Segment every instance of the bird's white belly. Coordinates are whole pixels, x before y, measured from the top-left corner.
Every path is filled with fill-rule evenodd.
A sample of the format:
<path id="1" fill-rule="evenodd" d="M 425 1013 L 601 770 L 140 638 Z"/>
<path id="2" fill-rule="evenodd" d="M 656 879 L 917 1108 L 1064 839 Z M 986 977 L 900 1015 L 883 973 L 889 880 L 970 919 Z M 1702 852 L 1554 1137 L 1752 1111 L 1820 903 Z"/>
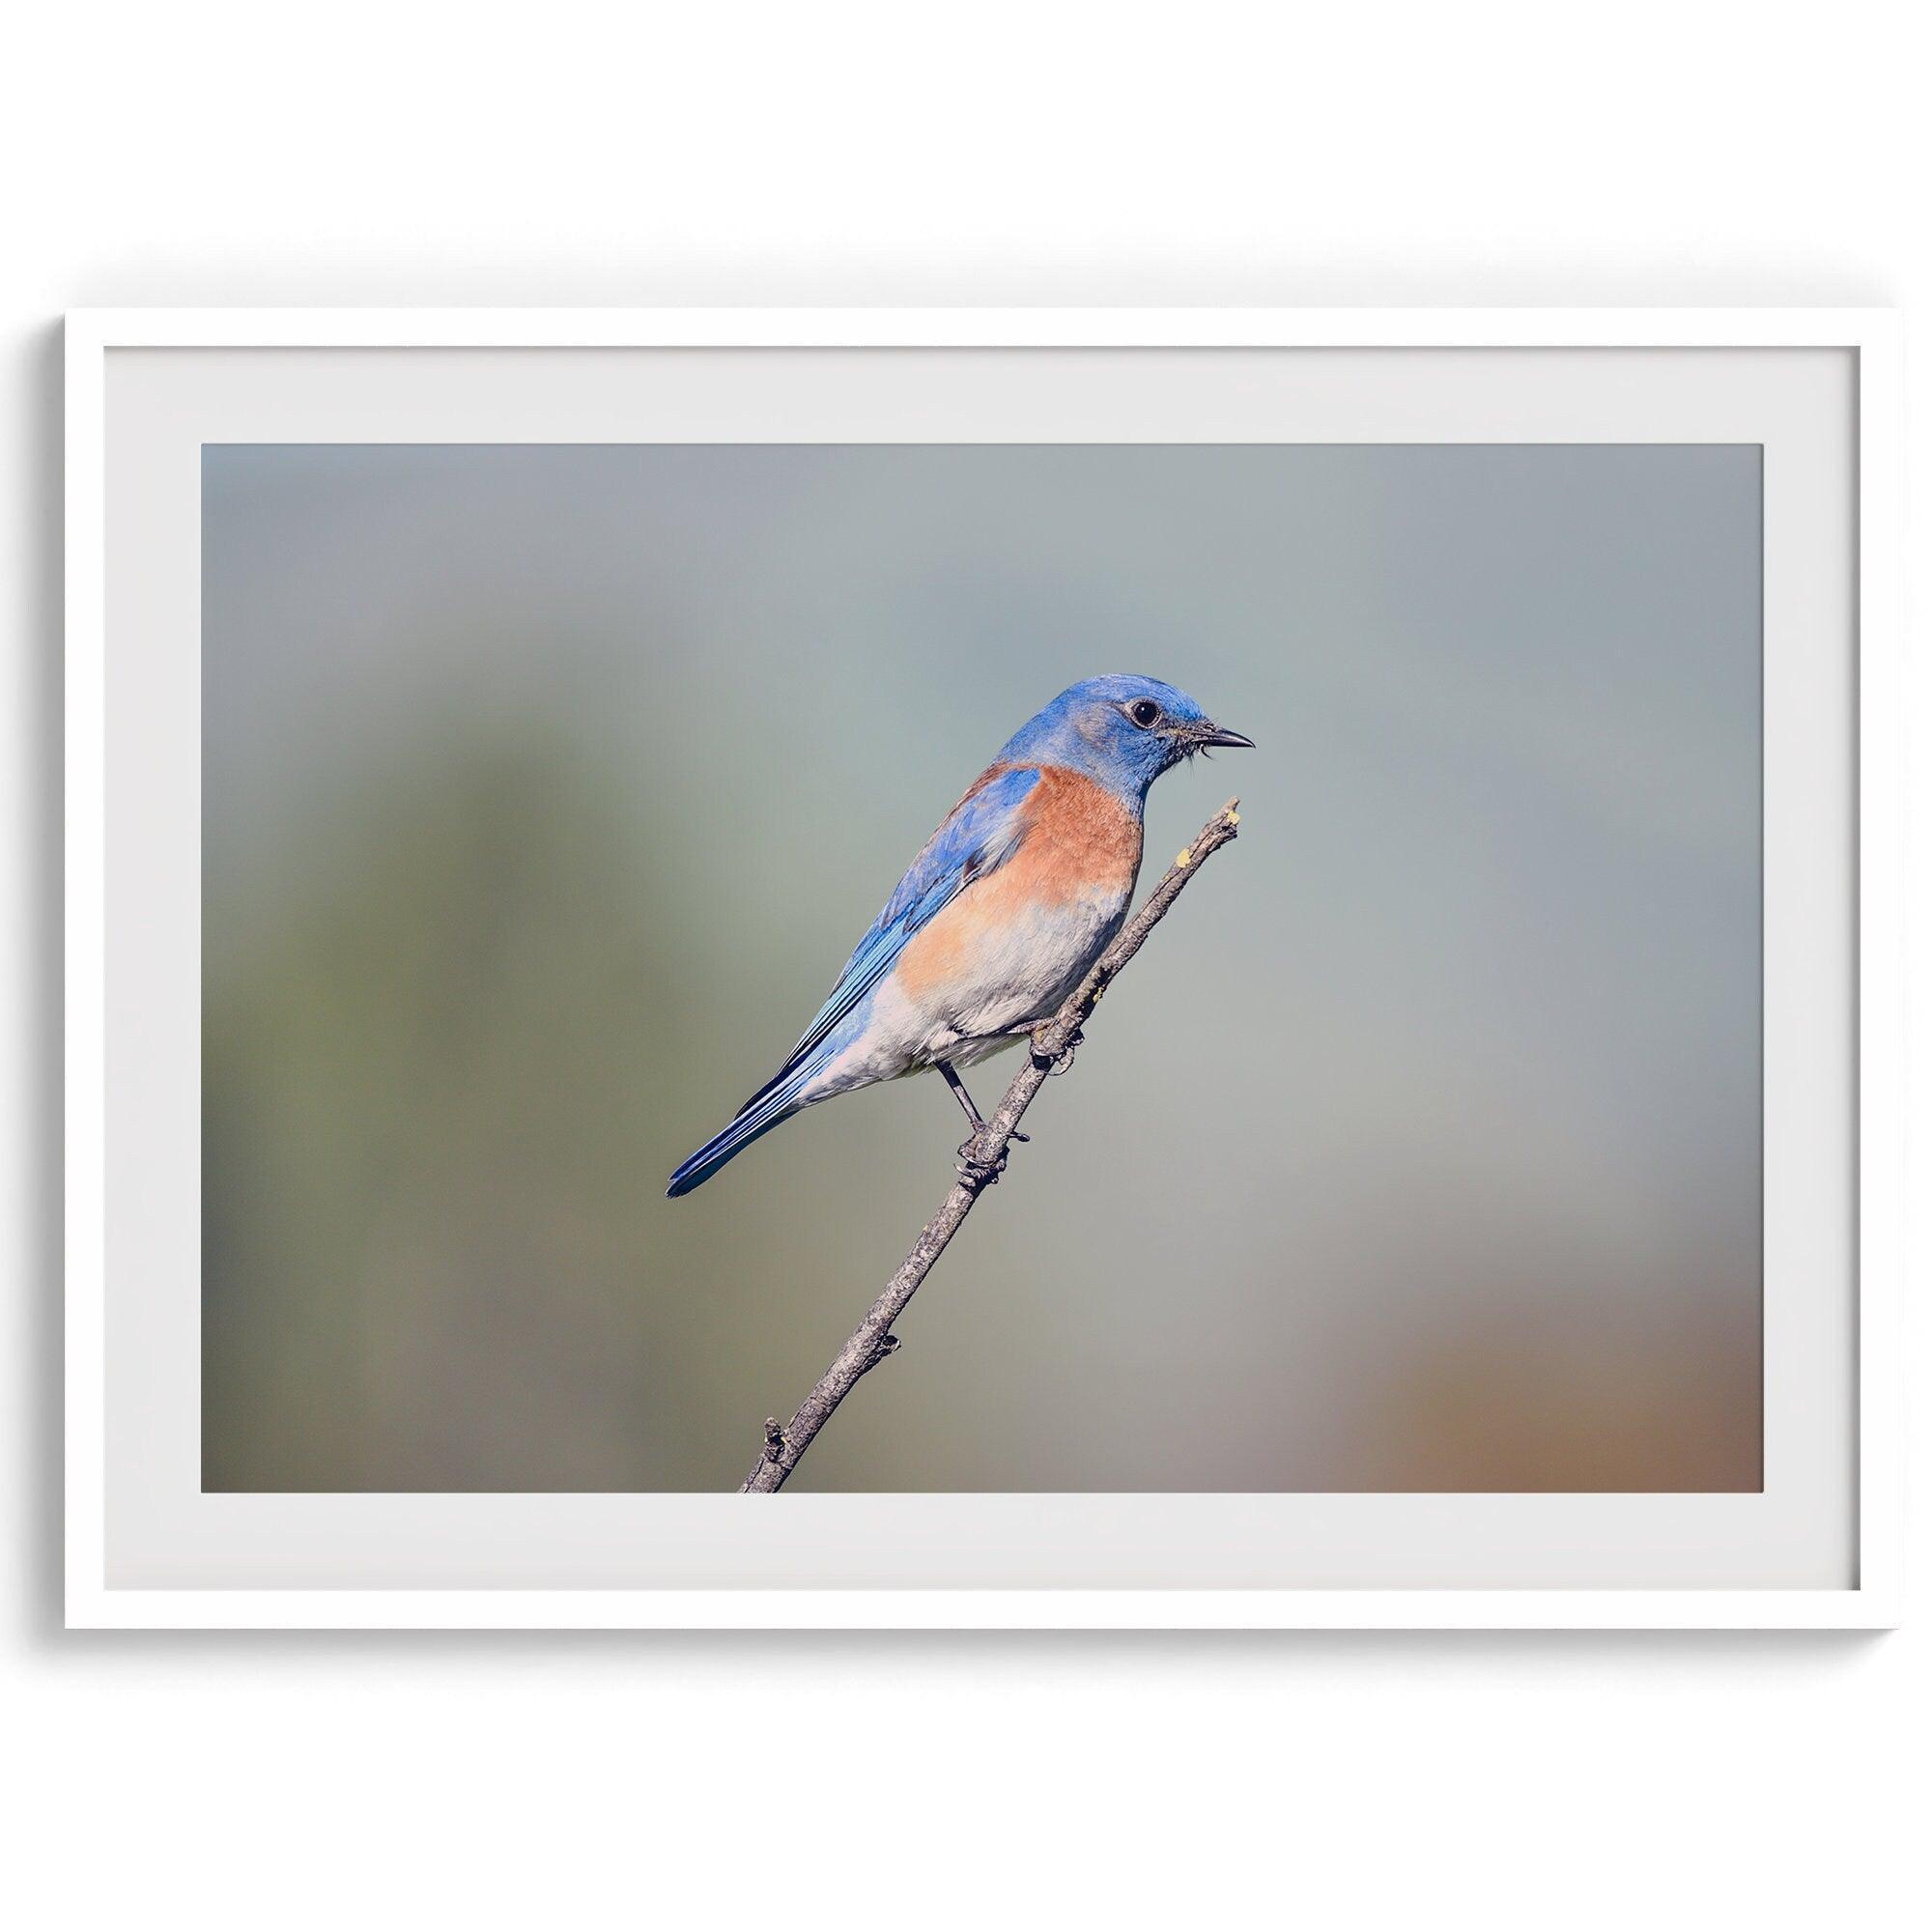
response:
<path id="1" fill-rule="evenodd" d="M 887 976 L 874 994 L 864 1027 L 812 1086 L 811 1100 L 947 1062 L 968 1065 L 1003 1048 L 1022 1030 L 1057 1010 L 1123 923 L 1129 894 L 1125 891 L 1086 893 L 989 929 L 981 926 L 945 980 L 908 992 L 896 974 Z"/>

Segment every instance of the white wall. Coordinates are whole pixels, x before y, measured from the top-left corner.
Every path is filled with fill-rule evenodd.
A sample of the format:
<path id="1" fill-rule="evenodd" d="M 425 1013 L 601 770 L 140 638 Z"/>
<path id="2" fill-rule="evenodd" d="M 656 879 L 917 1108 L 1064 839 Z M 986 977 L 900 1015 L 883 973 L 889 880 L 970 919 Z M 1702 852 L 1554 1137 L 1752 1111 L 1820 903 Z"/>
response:
<path id="1" fill-rule="evenodd" d="M 1928 1637 L 1034 1639 L 67 1638 L 57 1629 L 59 311 L 79 303 L 859 301 L 1931 302 L 1922 46 L 1908 52 L 1906 7 L 1421 5 L 1349 9 L 750 6 L 175 5 L 38 8 L 9 21 L 0 141 L 0 545 L 7 706 L 0 1186 L 19 1288 L 0 1308 L 8 1365 L 0 1744 L 7 1892 L 44 1890 L 22 1925 L 265 1925 L 944 1923 L 972 1910 L 999 1923 L 1291 1918 L 1315 1926 L 1460 1916 L 1482 1925 L 1900 1923 L 1923 1831 Z"/>

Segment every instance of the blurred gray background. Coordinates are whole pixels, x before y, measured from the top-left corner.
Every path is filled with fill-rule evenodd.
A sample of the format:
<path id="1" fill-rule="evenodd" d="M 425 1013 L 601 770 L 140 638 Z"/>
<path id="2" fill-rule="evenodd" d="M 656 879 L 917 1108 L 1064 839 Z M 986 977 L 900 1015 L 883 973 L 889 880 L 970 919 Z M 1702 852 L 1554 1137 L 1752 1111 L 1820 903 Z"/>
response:
<path id="1" fill-rule="evenodd" d="M 204 1485 L 211 1490 L 724 1490 L 742 1479 L 768 1413 L 786 1415 L 836 1351 L 949 1183 L 961 1122 L 929 1076 L 811 1109 L 684 1202 L 663 1200 L 665 1178 L 782 1058 L 912 853 L 1009 732 L 1068 681 L 1118 669 L 1168 678 L 1261 746 L 1170 775 L 1152 792 L 1144 887 L 1228 792 L 1242 793 L 1244 824 L 1108 1000 L 1070 1077 L 1047 1086 L 1005 1181 L 963 1232 L 898 1328 L 905 1344 L 818 1439 L 794 1487 L 847 1490 L 1728 1490 L 1759 1487 L 1759 455 L 1748 447 L 210 446 L 204 464 Z M 978 1069 L 990 1105 L 1016 1063 Z"/>

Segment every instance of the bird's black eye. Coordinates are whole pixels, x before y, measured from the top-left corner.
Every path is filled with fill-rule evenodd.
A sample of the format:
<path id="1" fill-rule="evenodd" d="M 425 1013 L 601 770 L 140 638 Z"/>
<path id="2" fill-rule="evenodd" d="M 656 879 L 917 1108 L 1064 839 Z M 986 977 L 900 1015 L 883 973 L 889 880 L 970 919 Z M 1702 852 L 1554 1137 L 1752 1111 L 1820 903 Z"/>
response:
<path id="1" fill-rule="evenodd" d="M 1146 729 L 1152 726 L 1160 717 L 1160 707 L 1152 699 L 1145 697 L 1134 701 L 1127 708 L 1127 716 L 1136 726 Z"/>

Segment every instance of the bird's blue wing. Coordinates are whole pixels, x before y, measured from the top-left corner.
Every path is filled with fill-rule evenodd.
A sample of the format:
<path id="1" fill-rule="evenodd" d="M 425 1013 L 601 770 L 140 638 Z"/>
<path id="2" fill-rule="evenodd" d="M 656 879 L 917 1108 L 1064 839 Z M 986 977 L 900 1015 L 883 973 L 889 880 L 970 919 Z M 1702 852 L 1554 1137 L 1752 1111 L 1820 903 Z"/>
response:
<path id="1" fill-rule="evenodd" d="M 991 872 L 1010 857 L 1022 838 L 1021 804 L 1040 781 L 1037 767 L 1010 767 L 991 777 L 967 795 L 927 841 L 851 956 L 832 993 L 779 1072 L 745 1104 L 749 1108 L 810 1056 L 890 971 L 910 940 L 970 883 Z"/>

